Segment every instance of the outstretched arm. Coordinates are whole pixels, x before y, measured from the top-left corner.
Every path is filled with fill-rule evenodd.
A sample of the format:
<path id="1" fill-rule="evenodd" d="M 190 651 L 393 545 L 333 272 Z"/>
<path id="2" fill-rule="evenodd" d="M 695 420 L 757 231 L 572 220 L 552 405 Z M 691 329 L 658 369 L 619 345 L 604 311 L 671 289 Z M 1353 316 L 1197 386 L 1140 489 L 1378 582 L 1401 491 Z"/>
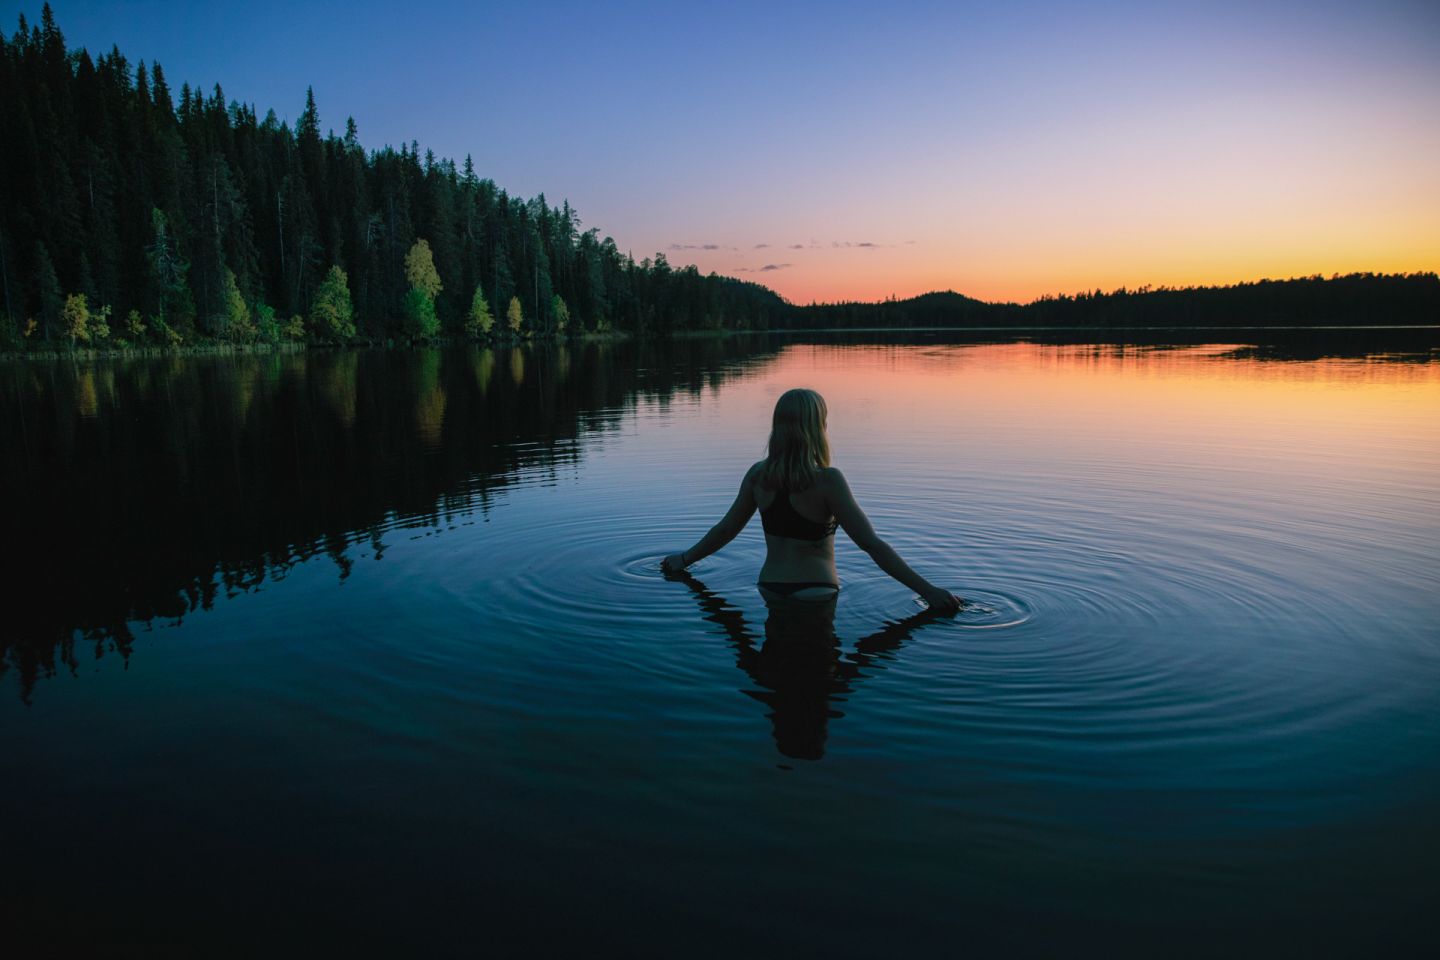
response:
<path id="1" fill-rule="evenodd" d="M 843 475 L 838 469 L 829 468 L 828 473 L 827 496 L 829 508 L 852 541 L 869 555 L 881 570 L 920 595 L 936 612 L 955 613 L 964 602 L 946 590 L 936 587 L 909 567 L 896 551 L 877 535 L 868 519 L 857 503 Z"/>
<path id="2" fill-rule="evenodd" d="M 746 475 L 734 501 L 722 519 L 714 526 L 695 544 L 681 553 L 667 556 L 662 562 L 662 568 L 667 572 L 674 573 L 721 549 L 738 535 L 753 515 L 757 507 L 753 497 L 753 478 L 756 468 L 752 466 Z"/>

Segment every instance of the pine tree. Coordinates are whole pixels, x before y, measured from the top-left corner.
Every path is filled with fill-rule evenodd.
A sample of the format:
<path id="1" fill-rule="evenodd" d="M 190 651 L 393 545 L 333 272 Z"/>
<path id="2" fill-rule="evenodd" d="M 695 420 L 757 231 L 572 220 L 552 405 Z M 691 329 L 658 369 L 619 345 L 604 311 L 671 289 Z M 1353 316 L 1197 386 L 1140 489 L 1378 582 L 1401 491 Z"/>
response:
<path id="1" fill-rule="evenodd" d="M 193 313 L 193 304 L 186 282 L 189 265 L 179 255 L 169 231 L 168 219 L 158 207 L 151 210 L 152 241 L 146 251 L 150 269 L 158 326 L 161 330 L 182 325 L 188 320 L 182 315 L 188 310 Z"/>
<path id="2" fill-rule="evenodd" d="M 35 281 L 41 336 L 48 341 L 58 332 L 63 301 L 59 285 L 52 262 L 44 244 L 37 241 L 35 248 Z"/>
<path id="3" fill-rule="evenodd" d="M 517 297 L 527 315 L 520 325 L 530 335 L 574 326 L 577 316 L 596 329 L 681 327 L 716 318 L 759 325 L 788 307 L 760 286 L 670 269 L 661 256 L 641 267 L 595 230 L 578 233 L 579 219 L 567 203 L 552 209 L 543 197 L 514 198 L 477 173 L 471 157 L 462 166 L 411 143 L 366 154 L 348 117 L 342 137 L 323 135 L 312 89 L 292 130 L 270 111 L 259 121 L 254 106 L 228 102 L 218 83 L 209 97 L 187 83 L 174 96 L 159 62 L 131 65 L 117 48 L 93 58 L 84 50 L 70 51 L 50 9 L 0 45 L 0 215 L 0 309 L 36 339 L 60 339 L 65 290 L 86 295 L 93 343 L 100 303 L 112 304 L 121 317 L 138 310 L 141 328 L 164 344 L 195 332 L 197 321 L 217 337 L 248 336 L 266 302 L 285 316 L 309 317 L 329 264 L 344 264 L 353 287 L 352 320 L 374 336 L 441 331 L 441 317 L 458 331 L 475 328 L 473 291 L 483 283 L 493 323 L 508 322 L 496 312 Z M 291 325 L 276 318 L 261 325 L 272 331 Z"/>
<path id="4" fill-rule="evenodd" d="M 239 289 L 234 272 L 227 267 L 224 271 L 222 281 L 222 297 L 224 313 L 224 321 L 221 333 L 225 338 L 235 342 L 248 342 L 255 337 L 256 330 L 249 307 Z"/>

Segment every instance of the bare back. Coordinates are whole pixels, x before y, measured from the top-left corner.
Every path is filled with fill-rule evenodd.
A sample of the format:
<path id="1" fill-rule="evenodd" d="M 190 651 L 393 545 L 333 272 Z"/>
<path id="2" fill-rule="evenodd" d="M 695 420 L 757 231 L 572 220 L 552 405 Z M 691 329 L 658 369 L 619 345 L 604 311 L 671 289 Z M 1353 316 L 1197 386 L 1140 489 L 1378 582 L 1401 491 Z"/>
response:
<path id="1" fill-rule="evenodd" d="M 830 533 L 817 539 L 804 539 L 766 533 L 767 555 L 759 575 L 761 581 L 789 582 L 838 583 L 834 554 L 834 534 Z M 822 526 L 828 523 L 833 515 L 828 494 L 828 471 L 820 471 L 814 483 L 803 491 L 790 491 L 765 488 L 756 478 L 752 483 L 751 492 L 755 505 L 764 514 L 775 506 L 777 497 L 787 496 L 790 508 L 803 520 Z"/>

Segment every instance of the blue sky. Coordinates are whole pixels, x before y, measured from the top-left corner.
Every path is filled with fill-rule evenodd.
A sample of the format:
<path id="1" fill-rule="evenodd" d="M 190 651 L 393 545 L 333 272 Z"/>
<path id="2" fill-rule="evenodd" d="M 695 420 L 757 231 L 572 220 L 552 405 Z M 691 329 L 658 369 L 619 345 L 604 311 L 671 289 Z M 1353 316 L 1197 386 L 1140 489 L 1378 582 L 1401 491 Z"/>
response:
<path id="1" fill-rule="evenodd" d="M 795 299 L 881 296 L 950 287 L 992 298 L 1021 299 L 1049 290 L 1164 282 L 1227 282 L 1259 276 L 1357 269 L 1436 269 L 1439 260 L 1440 203 L 1440 27 L 1440 3 L 756 4 L 57 2 L 56 16 L 69 44 L 162 62 L 174 88 L 186 81 L 294 119 L 313 85 L 324 126 L 340 129 L 352 114 L 368 148 L 417 140 L 441 156 L 474 156 L 478 170 L 514 193 L 570 199 L 585 220 L 640 256 L 664 249 L 672 259 L 763 280 Z"/>

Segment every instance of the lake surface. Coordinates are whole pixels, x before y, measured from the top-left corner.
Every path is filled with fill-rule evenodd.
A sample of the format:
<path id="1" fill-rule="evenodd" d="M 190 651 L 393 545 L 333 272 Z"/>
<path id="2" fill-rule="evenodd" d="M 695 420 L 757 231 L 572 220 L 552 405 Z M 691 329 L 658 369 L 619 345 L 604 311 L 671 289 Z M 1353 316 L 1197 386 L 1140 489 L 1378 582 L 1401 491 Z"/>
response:
<path id="1" fill-rule="evenodd" d="M 858 956 L 916 951 L 1369 954 L 1434 946 L 1440 825 L 1440 348 L 1436 330 L 1202 341 L 1151 331 L 1143 343 L 959 341 L 939 335 L 678 340 L 674 342 L 0 365 L 0 468 L 11 550 L 0 650 L 4 936 L 27 945 L 87 940 L 250 953 L 318 942 L 469 955 L 527 951 Z M 668 581 L 657 566 L 718 520 L 763 445 L 777 395 L 802 384 L 827 396 L 833 454 L 878 530 L 918 571 L 971 601 L 955 619 L 935 619 L 840 534 L 836 552 L 843 588 L 832 619 L 768 609 L 753 588 L 764 547 L 758 519 L 725 550 Z"/>

